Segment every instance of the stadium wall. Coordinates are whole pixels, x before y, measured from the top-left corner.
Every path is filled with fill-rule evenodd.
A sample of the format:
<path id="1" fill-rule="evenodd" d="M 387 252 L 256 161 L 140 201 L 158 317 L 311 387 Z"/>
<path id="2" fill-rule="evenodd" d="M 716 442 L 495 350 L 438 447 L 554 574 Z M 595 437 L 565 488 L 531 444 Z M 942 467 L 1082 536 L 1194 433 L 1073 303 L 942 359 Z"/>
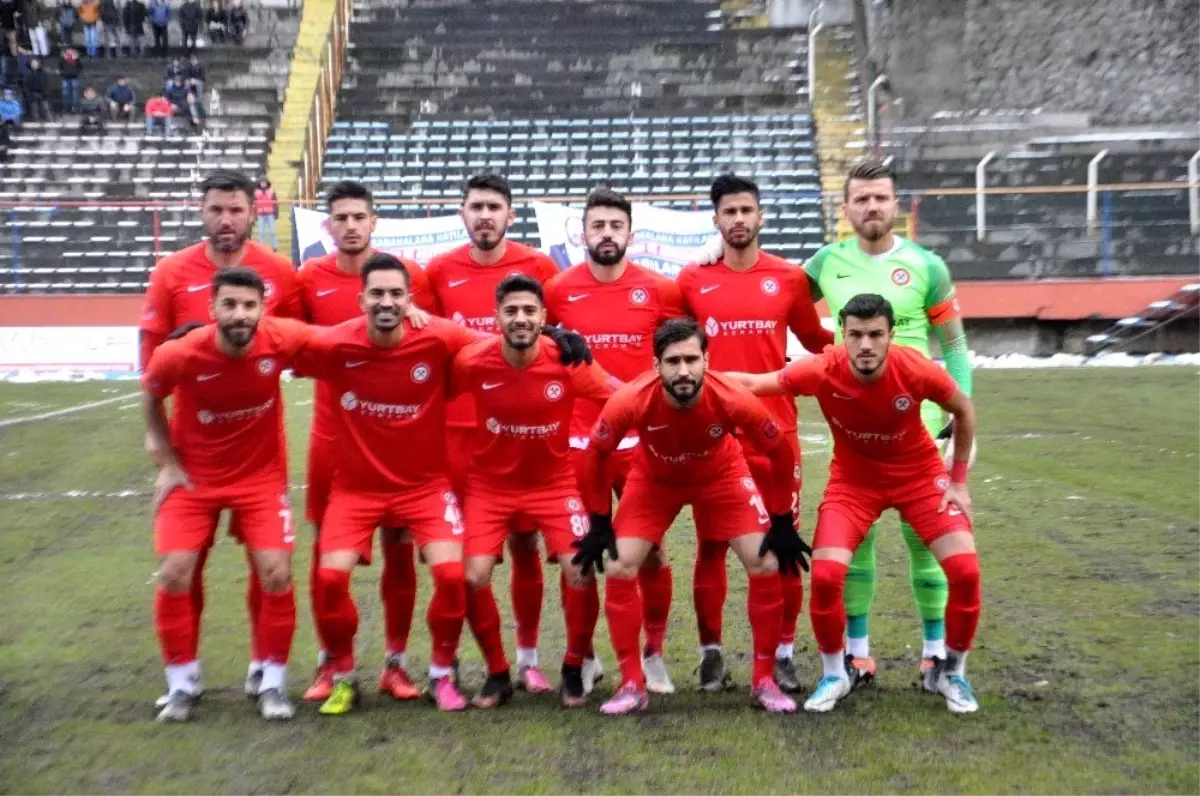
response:
<path id="1" fill-rule="evenodd" d="M 889 74 L 895 93 L 904 98 L 905 116 L 922 119 L 940 110 L 988 109 L 1069 111 L 1087 113 L 1095 124 L 1128 124 L 1193 122 L 1200 118 L 1200 0 L 885 0 L 881 2 L 862 0 L 867 6 L 871 58 L 876 68 Z"/>

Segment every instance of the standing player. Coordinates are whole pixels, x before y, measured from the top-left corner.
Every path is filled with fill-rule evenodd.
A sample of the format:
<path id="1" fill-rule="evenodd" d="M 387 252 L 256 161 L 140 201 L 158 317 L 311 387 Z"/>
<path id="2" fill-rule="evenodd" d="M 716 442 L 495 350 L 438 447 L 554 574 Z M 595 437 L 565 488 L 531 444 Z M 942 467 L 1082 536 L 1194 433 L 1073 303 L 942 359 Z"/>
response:
<path id="1" fill-rule="evenodd" d="M 466 180 L 461 216 L 472 242 L 433 258 L 426 269 L 437 313 L 475 331 L 495 332 L 495 289 L 501 280 L 512 273 L 522 273 L 544 283 L 559 271 L 553 261 L 544 254 L 506 238 L 507 229 L 515 220 L 511 189 L 503 176 L 483 173 Z M 509 546 L 512 554 L 511 593 L 517 628 L 517 685 L 535 693 L 554 690 L 538 667 L 537 647 L 543 596 L 543 573 L 534 534 L 518 534 L 510 538 Z M 464 395 L 451 402 L 447 416 L 447 442 L 451 480 L 456 490 L 464 489 L 476 427 L 472 396 Z"/>
<path id="2" fill-rule="evenodd" d="M 840 313 L 852 296 L 865 293 L 883 295 L 894 308 L 896 324 L 896 343 L 914 348 L 928 358 L 930 332 L 937 337 L 947 371 L 966 395 L 972 395 L 972 378 L 967 342 L 949 271 L 939 256 L 892 233 L 897 207 L 895 175 L 884 165 L 867 161 L 852 168 L 845 183 L 843 212 L 855 230 L 855 238 L 822 247 L 805 265 L 815 296 L 825 298 L 832 313 Z M 909 554 L 912 588 L 923 624 L 923 649 L 920 676 L 924 690 L 935 691 L 934 660 L 945 656 L 946 577 L 934 556 L 902 516 L 901 529 Z M 857 680 L 873 678 L 875 666 L 869 652 L 868 621 L 875 590 L 874 530 L 855 554 L 846 586 L 846 612 L 848 619 L 848 646 Z M 927 401 L 920 410 L 929 433 L 937 435 L 944 422 L 941 408 Z"/>
<path id="3" fill-rule="evenodd" d="M 714 264 L 686 266 L 677 278 L 686 311 L 704 325 L 709 337 L 709 357 L 713 369 L 762 373 L 778 370 L 786 364 L 787 330 L 791 329 L 808 351 L 818 353 L 835 338 L 821 325 L 803 269 L 759 249 L 758 238 L 763 222 L 758 186 L 753 182 L 730 173 L 717 177 L 710 190 L 715 225 L 722 238 L 722 255 Z M 701 646 L 700 687 L 702 691 L 722 691 L 728 679 L 721 648 L 723 610 L 728 590 L 725 559 L 728 545 L 718 540 L 701 543 L 695 564 L 693 593 Z M 801 686 L 792 661 L 797 619 L 802 608 L 803 580 L 783 573 L 783 616 L 781 637 L 775 653 L 775 679 L 782 689 L 796 692 Z M 764 401 L 793 451 L 796 462 L 793 484 L 793 515 L 800 517 L 801 463 L 796 404 L 784 396 Z M 760 482 L 770 477 L 770 461 L 750 445 L 743 451 L 753 477 Z"/>
<path id="4" fill-rule="evenodd" d="M 210 311 L 215 322 L 161 345 L 150 358 L 142 378 L 147 432 L 159 469 L 155 487 L 155 547 L 160 560 L 154 616 L 166 670 L 168 691 L 158 721 L 188 721 L 200 692 L 199 625 L 192 596 L 192 583 L 200 574 L 222 510 L 230 509 L 263 588 L 258 610 L 256 636 L 263 667 L 257 698 L 261 715 L 267 719 L 291 719 L 295 710 L 286 697 L 286 668 L 295 627 L 295 604 L 290 565 L 294 538 L 285 470 L 286 446 L 279 432 L 282 414 L 280 372 L 313 334 L 310 328 L 297 322 L 264 318 L 265 283 L 257 273 L 247 268 L 229 268 L 209 276 Z M 175 399 L 169 427 L 163 402 L 171 394 Z"/>
<path id="5" fill-rule="evenodd" d="M 850 658 L 843 645 L 846 622 L 842 596 L 853 554 L 883 511 L 895 507 L 939 562 L 949 581 L 945 655 L 934 658 L 932 677 L 935 690 L 945 696 L 948 708 L 955 713 L 976 712 L 978 705 L 965 675 L 965 663 L 978 623 L 981 604 L 980 570 L 972 533 L 971 504 L 967 488 L 969 453 L 976 429 L 973 402 L 940 367 L 909 346 L 888 347 L 895 336 L 892 306 L 879 295 L 864 294 L 850 298 L 838 312 L 844 346 L 766 375 L 730 374 L 760 395 L 815 395 L 828 422 L 835 442 L 830 477 L 820 509 L 813 546 L 811 617 L 825 672 L 804 708 L 814 712 L 827 712 L 852 689 Z M 931 435 L 924 429 L 919 405 L 928 399 L 952 414 L 955 454 L 949 477 Z"/>
<path id="6" fill-rule="evenodd" d="M 543 534 L 548 556 L 560 564 L 563 581 L 563 602 L 567 632 L 567 648 L 562 667 L 562 701 L 567 708 L 586 704 L 582 665 L 591 648 L 599 607 L 595 579 L 572 564 L 572 544 L 587 532 L 587 521 L 569 454 L 570 419 L 578 398 L 604 403 L 619 385 L 597 365 L 568 368 L 561 363 L 557 347 L 541 337 L 546 318 L 542 286 L 530 277 L 520 274 L 506 277 L 496 289 L 497 323 L 502 335 L 472 344 L 457 355 L 452 370 L 452 393 L 467 392 L 474 397 L 479 433 L 470 452 L 475 463 L 468 477 L 465 495 L 467 618 L 484 654 L 489 677 L 472 704 L 486 709 L 508 701 L 514 691 L 500 633 L 500 618 L 491 587 L 491 576 L 511 529 L 535 528 Z"/>
<path id="7" fill-rule="evenodd" d="M 261 275 L 265 288 L 264 310 L 270 316 L 297 317 L 299 313 L 295 290 L 295 271 L 290 261 L 250 238 L 254 219 L 254 181 L 245 175 L 235 171 L 214 171 L 200 184 L 202 221 L 206 239 L 165 257 L 157 263 L 151 275 L 140 318 L 140 359 L 144 368 L 155 349 L 176 329 L 190 323 L 210 322 L 210 296 L 213 277 L 233 265 L 249 268 Z M 246 595 L 251 631 L 251 659 L 246 681 L 247 696 L 257 694 L 262 674 L 262 665 L 256 621 L 260 611 L 261 588 L 252 566 Z M 192 580 L 193 614 L 198 630 L 204 605 L 203 566 L 208 553 L 201 551 L 197 577 Z M 148 453 L 156 457 L 161 453 L 150 448 L 151 440 L 147 438 Z M 240 530 L 233 524 L 230 533 L 240 538 Z"/>
<path id="8" fill-rule="evenodd" d="M 302 317 L 313 325 L 331 326 L 360 317 L 361 267 L 373 253 L 371 237 L 377 223 L 372 194 L 363 184 L 348 181 L 336 183 L 326 196 L 329 230 L 337 247 L 335 253 L 307 260 L 298 272 L 298 293 Z M 386 637 L 386 663 L 379 682 L 380 690 L 400 700 L 420 697 L 406 670 L 406 649 L 416 601 L 416 574 L 411 536 L 402 529 L 385 528 L 381 534 L 383 557 L 380 585 Z M 306 515 L 319 532 L 331 487 L 338 450 L 334 441 L 339 396 L 329 382 L 317 381 L 307 467 Z M 332 671 L 322 642 L 316 674 L 303 699 L 310 701 L 323 701 L 329 697 L 333 684 Z M 424 272 L 414 263 L 404 262 L 412 282 L 412 305 L 432 310 L 432 300 Z M 319 564 L 316 536 L 310 572 L 310 598 L 316 605 Z"/>
<path id="9" fill-rule="evenodd" d="M 564 271 L 546 285 L 547 320 L 583 334 L 598 361 L 612 376 L 629 382 L 653 367 L 653 335 L 662 321 L 684 315 L 679 289 L 673 280 L 626 260 L 626 251 L 632 236 L 632 206 L 626 198 L 606 188 L 597 188 L 587 198 L 583 220 L 586 262 Z M 675 692 L 662 654 L 673 589 L 672 572 L 660 548 L 639 570 L 639 583 L 643 597 L 646 644 L 642 651 L 647 690 L 657 693 Z M 577 468 L 601 407 L 589 401 L 577 401 L 572 419 L 570 442 Z M 635 431 L 620 440 L 609 459 L 607 477 L 619 494 L 624 485 L 638 438 Z M 585 684 L 589 692 L 599 670 L 599 661 L 592 655 L 585 670 Z"/>
<path id="10" fill-rule="evenodd" d="M 793 713 L 797 705 L 779 689 L 773 678 L 774 649 L 778 643 L 782 602 L 779 567 L 798 573 L 805 548 L 795 529 L 791 509 L 794 454 L 766 409 L 745 390 L 720 374 L 706 374 L 708 361 L 706 332 L 689 318 L 663 322 L 654 336 L 655 369 L 620 389 L 606 405 L 593 430 L 580 479 L 590 511 L 590 530 L 575 560 L 585 568 L 600 564 L 607 549 L 605 608 L 611 636 L 624 683 L 602 708 L 605 714 L 623 714 L 645 709 L 649 703 L 638 653 L 642 611 L 636 573 L 654 545 L 659 543 L 682 507 L 691 503 L 698 538 L 728 542 L 744 563 L 749 577 L 748 608 L 754 655 L 751 693 L 755 704 L 773 713 Z M 605 473 L 608 458 L 631 428 L 642 436 L 614 522 L 611 518 L 611 492 Z M 732 432 L 738 428 L 772 459 L 772 471 L 761 496 Z"/>

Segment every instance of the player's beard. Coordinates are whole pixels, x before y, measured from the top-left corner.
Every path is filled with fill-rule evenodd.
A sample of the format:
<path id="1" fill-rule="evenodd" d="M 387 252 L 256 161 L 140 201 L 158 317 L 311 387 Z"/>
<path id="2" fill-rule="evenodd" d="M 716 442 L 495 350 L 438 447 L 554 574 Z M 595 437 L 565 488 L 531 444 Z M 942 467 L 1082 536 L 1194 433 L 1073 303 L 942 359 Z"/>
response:
<path id="1" fill-rule="evenodd" d="M 853 369 L 861 376 L 866 377 L 870 377 L 877 373 L 886 358 L 886 349 L 882 352 L 873 352 L 873 356 L 865 360 L 857 355 L 851 360 Z"/>
<path id="2" fill-rule="evenodd" d="M 761 227 L 757 227 L 753 228 L 749 227 L 737 228 L 736 227 L 726 232 L 722 232 L 722 238 L 725 244 L 736 250 L 743 250 L 754 244 L 758 237 Z"/>
<path id="3" fill-rule="evenodd" d="M 219 330 L 222 337 L 231 347 L 238 349 L 246 348 L 253 339 L 258 325 L 257 321 L 236 321 L 224 324 L 219 324 Z"/>
<path id="4" fill-rule="evenodd" d="M 250 233 L 248 227 L 239 232 L 234 226 L 219 228 L 214 232 L 206 230 L 211 244 L 216 251 L 223 254 L 228 254 L 240 250 L 248 239 Z"/>
<path id="5" fill-rule="evenodd" d="M 504 337 L 507 344 L 517 351 L 527 350 L 533 346 L 540 332 L 534 324 L 513 324 L 504 328 Z"/>
<path id="6" fill-rule="evenodd" d="M 853 225 L 857 235 L 866 240 L 872 242 L 878 241 L 885 237 L 892 229 L 892 225 L 887 218 L 882 215 L 874 218 L 866 218 L 858 224 Z"/>
<path id="7" fill-rule="evenodd" d="M 378 332 L 387 333 L 392 331 L 399 326 L 405 314 L 404 308 L 394 304 L 390 306 L 374 305 L 370 307 L 370 317 L 372 328 Z"/>
<path id="8" fill-rule="evenodd" d="M 472 243 L 478 248 L 483 251 L 490 251 L 496 248 L 504 241 L 507 229 L 507 225 L 503 225 L 497 228 L 488 228 L 481 230 L 477 226 L 472 235 Z"/>
<path id="9" fill-rule="evenodd" d="M 620 263 L 625 257 L 627 249 L 613 241 L 606 240 L 594 249 L 589 246 L 586 249 L 589 259 L 597 265 L 604 267 L 612 267 Z"/>
<path id="10" fill-rule="evenodd" d="M 351 242 L 344 240 L 337 244 L 337 249 L 340 253 L 351 256 L 356 256 L 367 250 L 370 246 L 370 237 L 364 238 L 359 237 Z"/>
<path id="11" fill-rule="evenodd" d="M 665 384 L 665 388 L 670 396 L 678 403 L 684 404 L 696 398 L 700 391 L 703 381 L 703 375 L 694 380 L 689 377 L 677 377 L 673 380 Z"/>

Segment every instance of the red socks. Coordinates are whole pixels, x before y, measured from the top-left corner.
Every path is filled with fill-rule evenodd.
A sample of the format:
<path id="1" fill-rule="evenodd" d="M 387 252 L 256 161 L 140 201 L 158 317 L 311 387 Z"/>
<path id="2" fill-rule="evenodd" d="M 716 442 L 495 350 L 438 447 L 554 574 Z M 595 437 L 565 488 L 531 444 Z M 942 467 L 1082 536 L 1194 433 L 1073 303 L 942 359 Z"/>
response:
<path id="1" fill-rule="evenodd" d="M 466 611 L 465 567 L 461 560 L 430 566 L 434 589 L 426 616 L 432 643 L 431 666 L 450 668 L 456 655 Z"/>
<path id="2" fill-rule="evenodd" d="M 694 568 L 693 599 L 701 646 L 722 644 L 723 610 L 728 591 L 728 581 L 726 563 L 727 544 L 720 542 L 700 542 Z"/>
<path id="3" fill-rule="evenodd" d="M 643 622 L 646 634 L 644 653 L 652 655 L 662 655 L 673 592 L 673 580 L 670 565 L 665 563 L 661 566 L 643 566 L 638 572 L 638 579 L 643 600 Z"/>
<path id="4" fill-rule="evenodd" d="M 585 586 L 576 588 L 563 581 L 564 598 L 564 609 L 566 629 L 566 651 L 563 664 L 570 666 L 581 666 L 586 658 L 592 653 L 592 641 L 598 620 L 599 602 L 597 586 L 594 580 Z"/>
<path id="5" fill-rule="evenodd" d="M 977 627 L 981 610 L 981 573 L 977 554 L 973 552 L 953 555 L 940 562 L 948 580 L 949 590 L 946 613 L 945 642 L 948 649 L 958 652 L 966 652 L 970 650 Z"/>
<path id="6" fill-rule="evenodd" d="M 781 580 L 777 573 L 750 575 L 748 579 L 748 616 L 751 627 L 752 641 L 754 652 L 752 683 L 756 684 L 763 679 L 773 677 L 776 648 L 779 642 L 781 614 L 783 603 Z"/>
<path id="7" fill-rule="evenodd" d="M 386 650 L 389 655 L 405 653 L 414 615 L 417 589 L 417 577 L 414 559 L 414 547 L 411 541 L 382 544 L 383 560 L 380 582 L 380 592 L 383 608 L 386 637 Z"/>
<path id="8" fill-rule="evenodd" d="M 848 566 L 833 560 L 820 559 L 812 561 L 811 572 L 810 614 L 813 628 L 820 652 L 828 655 L 843 650 L 846 621 L 843 600 L 845 583 L 848 572 Z"/>
<path id="9" fill-rule="evenodd" d="M 320 599 L 316 606 L 316 617 L 320 635 L 325 641 L 330 663 L 335 673 L 342 674 L 352 672 L 355 666 L 354 655 L 354 639 L 358 626 L 359 618 L 356 606 L 350 592 L 351 573 L 329 568 L 321 568 L 318 573 L 318 594 Z"/>
<path id="10" fill-rule="evenodd" d="M 538 646 L 544 587 L 540 550 L 536 547 L 529 550 L 510 548 L 512 566 L 510 583 L 513 611 L 517 629 L 517 647 L 532 649 Z"/>
<path id="11" fill-rule="evenodd" d="M 781 572 L 782 604 L 781 628 L 779 644 L 791 644 L 795 643 L 797 621 L 802 609 L 803 593 L 803 581 L 801 577 L 787 574 Z"/>
<path id="12" fill-rule="evenodd" d="M 260 612 L 257 624 L 259 660 L 273 664 L 287 664 L 293 640 L 296 624 L 295 588 L 290 587 L 284 592 L 261 592 Z"/>
<path id="13" fill-rule="evenodd" d="M 328 652 L 328 645 L 321 629 L 320 614 L 321 597 L 320 593 L 321 583 L 319 574 L 320 570 L 320 558 L 319 541 L 314 539 L 310 563 L 309 582 L 310 603 L 318 647 L 322 651 Z"/>
<path id="14" fill-rule="evenodd" d="M 204 574 L 206 562 L 211 548 L 205 548 L 200 551 L 194 571 L 190 593 L 193 621 L 195 626 L 194 631 L 199 639 L 203 611 L 205 606 L 205 597 Z M 253 632 L 250 637 L 253 639 Z"/>
<path id="15" fill-rule="evenodd" d="M 635 684 L 644 689 L 645 683 L 639 647 L 640 632 L 643 613 L 642 600 L 637 579 L 611 578 L 606 579 L 606 591 L 605 606 L 610 635 L 622 674 L 622 682 Z"/>
<path id="16" fill-rule="evenodd" d="M 198 647 L 197 616 L 194 612 L 194 591 L 174 594 L 169 593 L 160 586 L 156 589 L 154 613 L 155 624 L 164 664 L 168 666 L 186 664 L 196 660 L 198 655 Z"/>
<path id="17" fill-rule="evenodd" d="M 262 614 L 263 591 L 260 578 L 255 567 L 251 552 L 247 547 L 246 552 L 247 565 L 249 569 L 246 596 L 246 605 L 249 624 L 251 644 L 250 657 L 251 661 L 266 661 L 266 655 L 261 645 L 261 630 L 259 626 L 259 621 Z"/>
<path id="18" fill-rule="evenodd" d="M 467 588 L 466 618 L 484 656 L 489 676 L 509 670 L 509 663 L 506 657 L 501 636 L 501 621 L 491 585 L 489 584 L 477 589 Z"/>

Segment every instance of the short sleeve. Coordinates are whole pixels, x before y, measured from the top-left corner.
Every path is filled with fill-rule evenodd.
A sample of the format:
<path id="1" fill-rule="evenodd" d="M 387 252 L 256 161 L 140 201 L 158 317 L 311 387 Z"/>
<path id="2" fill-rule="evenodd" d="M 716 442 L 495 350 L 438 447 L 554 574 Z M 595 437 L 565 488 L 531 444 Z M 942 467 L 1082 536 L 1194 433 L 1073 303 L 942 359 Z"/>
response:
<path id="1" fill-rule="evenodd" d="M 916 391 L 920 400 L 929 400 L 939 404 L 945 404 L 958 392 L 959 387 L 947 371 L 932 360 L 927 359 L 919 353 L 909 359 L 909 367 L 917 387 Z"/>
<path id="2" fill-rule="evenodd" d="M 462 349 L 455 354 L 451 362 L 447 386 L 450 395 L 455 396 L 467 392 L 471 389 L 471 376 L 474 353 L 469 349 Z"/>
<path id="3" fill-rule="evenodd" d="M 141 380 L 143 391 L 156 398 L 165 398 L 173 392 L 182 379 L 184 366 L 186 359 L 186 353 L 181 340 L 164 343 L 157 348 L 146 365 Z"/>
<path id="4" fill-rule="evenodd" d="M 626 388 L 615 393 L 604 406 L 598 419 L 592 429 L 589 442 L 589 448 L 605 454 L 612 453 L 631 428 L 635 425 L 638 420 L 635 409 L 638 392 Z"/>
<path id="5" fill-rule="evenodd" d="M 172 303 L 170 275 L 159 263 L 151 272 L 149 286 L 145 295 L 138 328 L 149 333 L 164 336 L 169 334 L 176 328 Z"/>
<path id="6" fill-rule="evenodd" d="M 814 396 L 826 378 L 826 359 L 824 355 L 817 355 L 790 363 L 783 370 L 779 371 L 779 386 L 792 395 Z"/>
<path id="7" fill-rule="evenodd" d="M 557 325 L 561 320 L 558 314 L 558 287 L 561 283 L 561 271 L 560 274 L 549 280 L 543 286 L 543 291 L 546 310 L 547 314 L 546 323 L 550 325 Z"/>
<path id="8" fill-rule="evenodd" d="M 280 318 L 300 319 L 304 317 L 304 312 L 300 296 L 299 285 L 295 271 L 290 262 L 281 258 L 275 262 L 275 272 L 276 288 L 280 291 L 279 299 L 272 312 L 275 317 Z"/>
<path id="9" fill-rule="evenodd" d="M 694 265 L 686 265 L 679 273 L 674 281 L 677 288 L 680 294 L 680 315 L 695 316 L 694 309 L 688 305 L 687 297 L 689 294 L 689 290 L 698 266 Z"/>
<path id="10" fill-rule="evenodd" d="M 279 332 L 285 358 L 292 359 L 312 341 L 317 336 L 317 328 L 298 320 L 281 318 L 276 320 L 275 324 Z"/>
<path id="11" fill-rule="evenodd" d="M 339 327 L 308 327 L 312 332 L 305 345 L 300 348 L 292 358 L 292 367 L 303 375 L 318 379 L 328 379 L 331 371 L 330 362 L 337 343 L 336 333 Z"/>
<path id="12" fill-rule="evenodd" d="M 560 272 L 558 267 L 550 257 L 540 253 L 538 254 L 535 278 L 544 285 L 554 278 Z"/>
<path id="13" fill-rule="evenodd" d="M 660 320 L 685 316 L 683 294 L 679 284 L 672 280 L 664 278 L 659 283 L 659 296 L 661 304 L 660 315 Z"/>
<path id="14" fill-rule="evenodd" d="M 409 273 L 410 281 L 410 289 L 413 304 L 419 308 L 428 312 L 436 314 L 437 306 L 428 275 L 417 263 L 409 260 L 402 261 Z"/>
<path id="15" fill-rule="evenodd" d="M 589 365 L 579 365 L 568 370 L 573 386 L 578 398 L 586 399 L 601 404 L 609 400 L 615 392 L 623 383 L 609 374 L 596 362 Z"/>
<path id="16" fill-rule="evenodd" d="M 473 343 L 483 339 L 487 339 L 488 335 L 475 333 L 463 326 L 447 321 L 436 324 L 436 333 L 445 341 L 448 351 L 451 355 L 457 355 L 460 351 Z"/>
<path id="17" fill-rule="evenodd" d="M 812 297 L 814 301 L 822 299 L 822 292 L 820 289 L 820 283 L 824 261 L 826 257 L 827 247 L 822 247 L 810 258 L 803 264 L 803 269 L 809 280 L 811 286 L 810 291 Z"/>

